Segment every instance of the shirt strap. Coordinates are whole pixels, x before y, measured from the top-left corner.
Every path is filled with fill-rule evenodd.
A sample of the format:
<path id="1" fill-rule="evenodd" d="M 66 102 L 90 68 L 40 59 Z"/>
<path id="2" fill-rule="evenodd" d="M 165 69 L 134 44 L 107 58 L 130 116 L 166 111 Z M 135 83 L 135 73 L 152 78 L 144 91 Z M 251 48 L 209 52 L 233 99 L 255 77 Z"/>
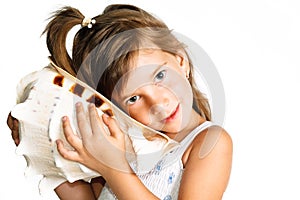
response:
<path id="1" fill-rule="evenodd" d="M 180 148 L 178 148 L 178 153 L 181 157 L 183 155 L 186 150 L 190 145 L 198 134 L 199 134 L 204 130 L 214 125 L 216 125 L 210 121 L 205 121 L 205 122 L 196 127 L 193 131 L 188 134 L 180 143 Z"/>

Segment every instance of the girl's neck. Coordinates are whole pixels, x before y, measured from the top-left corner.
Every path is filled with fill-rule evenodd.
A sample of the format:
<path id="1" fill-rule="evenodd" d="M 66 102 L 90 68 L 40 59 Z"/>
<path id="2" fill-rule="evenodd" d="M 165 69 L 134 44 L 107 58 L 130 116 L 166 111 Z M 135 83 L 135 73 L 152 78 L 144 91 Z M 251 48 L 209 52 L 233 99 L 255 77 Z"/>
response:
<path id="1" fill-rule="evenodd" d="M 179 132 L 175 133 L 165 133 L 166 135 L 172 139 L 173 139 L 179 142 L 183 139 L 193 130 L 198 126 L 206 121 L 203 117 L 201 117 L 199 113 L 197 113 L 194 109 L 191 113 L 189 123 L 185 126 L 186 127 Z"/>

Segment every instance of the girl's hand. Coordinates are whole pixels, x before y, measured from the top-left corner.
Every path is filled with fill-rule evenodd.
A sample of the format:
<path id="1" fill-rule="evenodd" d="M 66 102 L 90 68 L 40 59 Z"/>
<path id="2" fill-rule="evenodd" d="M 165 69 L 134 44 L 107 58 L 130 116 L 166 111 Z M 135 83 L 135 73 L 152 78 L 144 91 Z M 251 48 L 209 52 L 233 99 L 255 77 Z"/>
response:
<path id="1" fill-rule="evenodd" d="M 65 148 L 61 140 L 57 140 L 58 150 L 63 157 L 69 160 L 80 162 L 88 167 L 97 171 L 103 176 L 118 199 L 153 199 L 157 200 L 158 198 L 153 195 L 143 184 L 137 176 L 131 170 L 125 156 L 125 146 L 127 135 L 122 132 L 114 119 L 104 114 L 103 114 L 101 119 L 97 113 L 94 105 L 89 105 L 89 114 L 87 118 L 81 104 L 76 104 L 76 110 L 78 127 L 82 138 L 74 134 L 71 128 L 68 117 L 63 117 L 63 128 L 66 139 L 75 150 L 69 150 Z M 106 132 L 104 126 L 108 126 L 109 133 Z"/>
<path id="2" fill-rule="evenodd" d="M 11 131 L 12 139 L 13 139 L 15 144 L 17 145 L 15 146 L 18 146 L 20 142 L 19 133 L 19 123 L 17 119 L 11 116 L 11 113 L 9 113 L 7 119 L 7 124 Z"/>
<path id="3" fill-rule="evenodd" d="M 118 126 L 114 119 L 105 114 L 100 118 L 93 103 L 88 106 L 89 116 L 88 114 L 88 120 L 81 103 L 76 103 L 76 110 L 78 127 L 80 132 L 81 138 L 72 131 L 68 117 L 63 117 L 63 128 L 66 139 L 75 150 L 69 150 L 65 148 L 61 140 L 56 141 L 59 153 L 66 159 L 79 162 L 94 170 L 98 171 L 105 178 L 106 173 L 113 169 L 125 172 L 131 172 L 131 170 L 125 156 L 125 136 Z M 105 130 L 105 126 L 108 126 L 109 133 Z"/>

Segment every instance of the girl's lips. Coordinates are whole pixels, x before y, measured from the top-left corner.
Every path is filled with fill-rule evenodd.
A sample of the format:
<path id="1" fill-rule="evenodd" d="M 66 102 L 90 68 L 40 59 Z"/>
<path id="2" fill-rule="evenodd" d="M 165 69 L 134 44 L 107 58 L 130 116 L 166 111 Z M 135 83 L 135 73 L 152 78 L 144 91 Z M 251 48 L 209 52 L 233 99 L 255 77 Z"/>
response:
<path id="1" fill-rule="evenodd" d="M 165 122 L 169 122 L 176 118 L 176 117 L 179 112 L 179 110 L 180 104 L 178 104 L 176 108 L 168 117 L 163 120 Z"/>

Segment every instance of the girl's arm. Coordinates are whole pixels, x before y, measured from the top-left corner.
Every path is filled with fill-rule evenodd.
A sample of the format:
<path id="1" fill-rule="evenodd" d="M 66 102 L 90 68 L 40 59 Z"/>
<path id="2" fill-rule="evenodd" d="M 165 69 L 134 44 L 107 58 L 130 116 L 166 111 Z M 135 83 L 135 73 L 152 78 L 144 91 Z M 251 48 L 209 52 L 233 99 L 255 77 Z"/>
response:
<path id="1" fill-rule="evenodd" d="M 225 130 L 219 127 L 210 127 L 208 130 L 198 135 L 193 142 L 188 150 L 187 156 L 182 158 L 186 160 L 184 173 L 181 182 L 179 194 L 179 199 L 201 199 L 220 200 L 225 190 L 228 183 L 231 169 L 232 157 L 232 142 L 231 138 Z M 218 139 L 216 143 L 215 142 L 211 143 L 211 147 L 207 147 L 209 155 L 203 156 L 203 152 L 201 148 L 205 141 L 210 141 Z"/>
<path id="2" fill-rule="evenodd" d="M 97 178 L 93 178 L 91 181 L 91 186 L 94 194 L 97 200 L 98 198 L 99 197 L 102 190 L 106 182 L 103 177 L 95 177 Z"/>
<path id="3" fill-rule="evenodd" d="M 65 182 L 63 183 L 56 188 L 55 191 L 60 200 L 96 200 L 93 190 L 90 184 L 81 180 L 71 183 L 67 182 Z"/>
<path id="4" fill-rule="evenodd" d="M 96 177 L 98 178 L 93 178 L 90 183 L 86 182 L 82 180 L 79 180 L 72 183 L 68 182 L 67 181 L 58 186 L 55 190 L 56 193 L 59 198 L 63 200 L 91 200 L 96 199 L 98 198 L 105 183 L 105 180 L 101 177 Z"/>

